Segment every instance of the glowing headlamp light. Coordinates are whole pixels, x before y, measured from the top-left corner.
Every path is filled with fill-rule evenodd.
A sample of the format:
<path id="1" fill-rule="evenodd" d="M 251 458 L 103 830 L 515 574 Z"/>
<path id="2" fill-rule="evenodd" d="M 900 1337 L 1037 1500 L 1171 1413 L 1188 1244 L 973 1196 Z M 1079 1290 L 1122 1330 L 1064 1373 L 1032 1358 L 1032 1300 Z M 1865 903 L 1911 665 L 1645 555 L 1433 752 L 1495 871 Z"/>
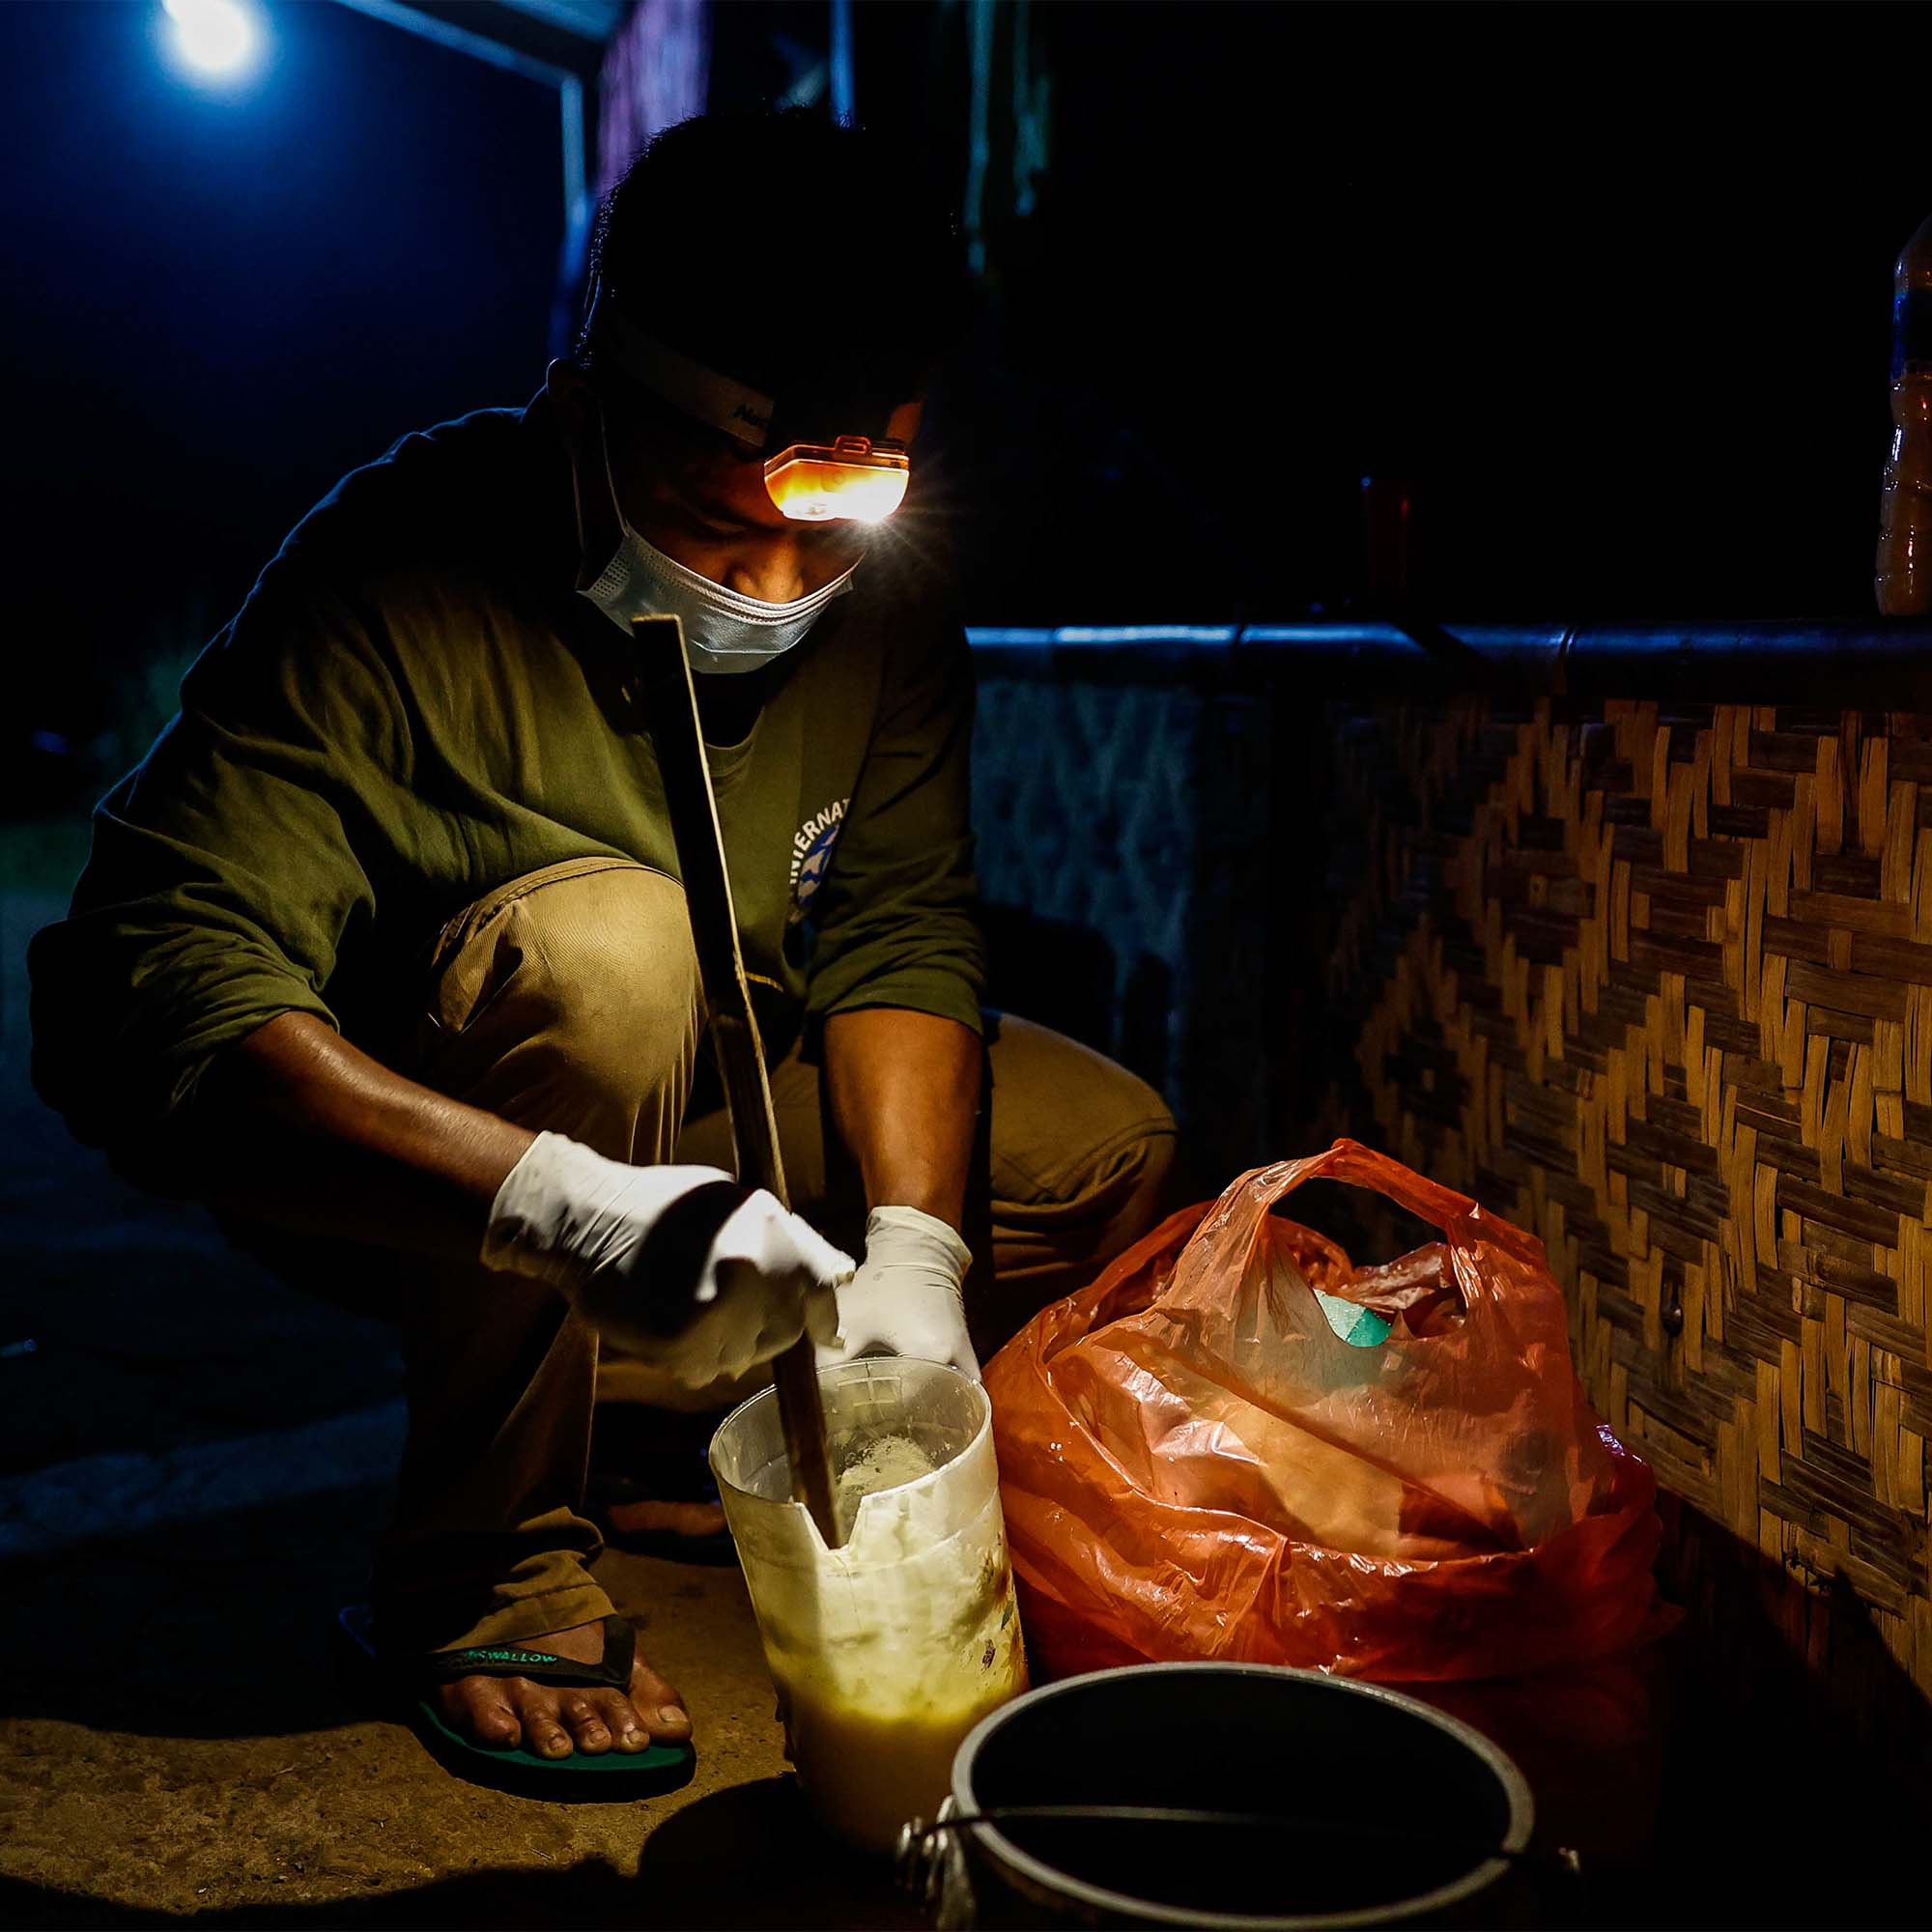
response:
<path id="1" fill-rule="evenodd" d="M 765 484 L 773 503 L 787 519 L 810 522 L 845 519 L 875 524 L 894 514 L 904 498 L 909 481 L 909 462 L 902 446 L 886 439 L 876 442 L 863 436 L 844 436 L 830 445 L 800 443 L 792 445 L 765 463 Z"/>
<path id="2" fill-rule="evenodd" d="M 792 442 L 764 462 L 764 480 L 773 504 L 788 520 L 810 522 L 844 520 L 875 524 L 891 516 L 902 503 L 910 481 L 906 442 L 919 412 L 910 403 L 892 414 L 883 436 L 842 435 L 829 444 Z M 694 418 L 723 432 L 753 457 L 769 446 L 777 406 L 773 399 L 690 358 L 639 327 L 600 289 L 593 297 L 588 327 L 600 357 L 608 358 L 625 376 Z"/>

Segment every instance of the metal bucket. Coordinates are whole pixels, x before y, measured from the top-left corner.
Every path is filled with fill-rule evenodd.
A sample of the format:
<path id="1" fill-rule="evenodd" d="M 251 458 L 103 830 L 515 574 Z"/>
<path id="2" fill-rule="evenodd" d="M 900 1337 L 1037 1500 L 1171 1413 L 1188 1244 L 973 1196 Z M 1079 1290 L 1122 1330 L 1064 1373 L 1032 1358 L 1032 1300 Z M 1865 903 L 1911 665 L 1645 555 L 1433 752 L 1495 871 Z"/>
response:
<path id="1" fill-rule="evenodd" d="M 1373 1685 L 1259 1664 L 1172 1663 L 1107 1670 L 1027 1692 L 981 1721 L 962 1742 L 953 1763 L 952 1793 L 934 1828 L 910 1828 L 901 1845 L 901 1874 L 937 1926 L 1073 1924 L 1250 1928 L 1321 1928 L 1409 1923 L 1495 1924 L 1520 1920 L 1532 1898 L 1521 1869 L 1534 1820 L 1530 1793 L 1518 1768 L 1484 1736 L 1409 1696 Z"/>

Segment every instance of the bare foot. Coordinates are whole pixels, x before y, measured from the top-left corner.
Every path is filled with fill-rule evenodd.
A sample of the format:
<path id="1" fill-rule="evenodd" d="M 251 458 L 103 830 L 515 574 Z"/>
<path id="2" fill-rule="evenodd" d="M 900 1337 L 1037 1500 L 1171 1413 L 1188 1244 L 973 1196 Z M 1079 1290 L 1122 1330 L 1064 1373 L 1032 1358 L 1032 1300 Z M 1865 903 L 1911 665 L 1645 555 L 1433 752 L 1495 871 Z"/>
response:
<path id="1" fill-rule="evenodd" d="M 612 1689 L 545 1685 L 523 1677 L 469 1676 L 436 1689 L 439 1711 L 451 1727 L 487 1747 L 507 1749 L 521 1746 L 540 1757 L 562 1758 L 579 1749 L 588 1755 L 642 1751 L 652 1743 L 684 1743 L 692 1736 L 692 1722 L 678 1692 L 639 1658 L 634 1661 L 628 1694 Z M 536 1650 L 594 1664 L 603 1656 L 603 1626 L 595 1622 L 503 1647 Z"/>
<path id="2" fill-rule="evenodd" d="M 634 1502 L 611 1502 L 605 1507 L 611 1526 L 626 1537 L 662 1532 L 696 1542 L 714 1536 L 725 1528 L 725 1517 L 721 1505 L 703 1502 L 652 1500 Z"/>
<path id="3" fill-rule="evenodd" d="M 657 1537 L 696 1544 L 717 1539 L 726 1526 L 705 1462 L 705 1451 L 723 1412 L 660 1409 L 633 1401 L 602 1401 L 594 1409 L 590 1490 L 611 1528 L 623 1537 Z"/>

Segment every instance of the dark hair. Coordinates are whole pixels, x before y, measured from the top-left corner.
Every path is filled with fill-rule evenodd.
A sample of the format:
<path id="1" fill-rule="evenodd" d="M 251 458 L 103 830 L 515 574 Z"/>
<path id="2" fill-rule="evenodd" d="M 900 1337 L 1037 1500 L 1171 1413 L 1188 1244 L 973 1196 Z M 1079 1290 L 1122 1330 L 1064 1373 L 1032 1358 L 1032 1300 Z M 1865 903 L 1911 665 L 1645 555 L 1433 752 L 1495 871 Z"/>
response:
<path id="1" fill-rule="evenodd" d="M 601 208 L 591 244 L 589 285 L 647 330 L 696 360 L 780 400 L 781 413 L 858 408 L 874 414 L 918 395 L 964 321 L 967 290 L 954 224 L 925 190 L 921 163 L 878 135 L 799 109 L 700 116 L 661 131 L 633 161 Z M 587 329 L 578 342 L 577 360 L 595 369 Z M 787 219 L 796 213 L 811 232 L 796 234 Z"/>

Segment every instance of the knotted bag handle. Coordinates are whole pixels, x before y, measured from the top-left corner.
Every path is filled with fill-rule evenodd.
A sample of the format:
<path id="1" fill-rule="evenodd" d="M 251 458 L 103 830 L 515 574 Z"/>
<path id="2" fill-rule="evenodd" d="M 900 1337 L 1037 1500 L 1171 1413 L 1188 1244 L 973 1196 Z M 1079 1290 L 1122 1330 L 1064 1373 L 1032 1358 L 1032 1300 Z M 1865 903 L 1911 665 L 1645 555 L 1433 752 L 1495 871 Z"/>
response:
<path id="1" fill-rule="evenodd" d="M 1487 1212 L 1476 1201 L 1427 1178 L 1354 1140 L 1343 1138 L 1321 1152 L 1240 1175 L 1209 1211 L 1177 1262 L 1165 1299 L 1187 1299 L 1198 1269 L 1205 1265 L 1207 1237 L 1212 1236 L 1224 1265 L 1230 1235 L 1250 1254 L 1271 1208 L 1309 1179 L 1323 1179 L 1359 1186 L 1398 1205 L 1442 1233 L 1467 1317 L 1502 1302 L 1542 1302 L 1548 1297 L 1530 1284 L 1548 1280 L 1548 1263 L 1540 1242 L 1520 1229 Z M 1505 1252 L 1520 1264 L 1520 1269 L 1482 1271 L 1475 1266 L 1473 1251 L 1480 1243 Z"/>

